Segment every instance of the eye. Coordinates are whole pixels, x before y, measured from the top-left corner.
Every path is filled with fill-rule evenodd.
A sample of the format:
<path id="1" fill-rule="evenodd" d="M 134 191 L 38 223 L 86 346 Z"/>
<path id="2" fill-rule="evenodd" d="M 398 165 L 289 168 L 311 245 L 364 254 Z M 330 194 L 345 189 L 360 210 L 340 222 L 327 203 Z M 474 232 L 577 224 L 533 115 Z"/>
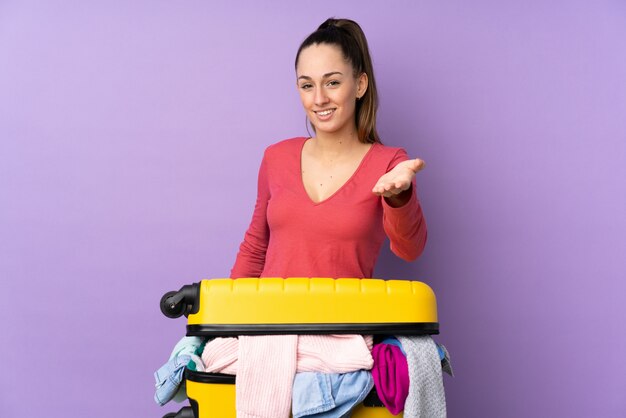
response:
<path id="1" fill-rule="evenodd" d="M 306 84 L 302 84 L 300 87 L 301 89 L 306 90 L 310 89 L 312 86 L 311 84 L 307 83 Z"/>
<path id="2" fill-rule="evenodd" d="M 328 86 L 337 86 L 341 83 L 340 82 L 336 80 L 332 80 L 327 83 Z"/>

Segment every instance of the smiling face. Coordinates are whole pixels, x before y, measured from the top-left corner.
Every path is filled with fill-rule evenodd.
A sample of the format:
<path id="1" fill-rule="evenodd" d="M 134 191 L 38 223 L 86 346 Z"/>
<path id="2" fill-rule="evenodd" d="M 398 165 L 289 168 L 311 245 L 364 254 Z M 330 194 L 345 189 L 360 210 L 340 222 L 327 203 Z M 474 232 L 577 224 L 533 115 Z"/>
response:
<path id="1" fill-rule="evenodd" d="M 322 133 L 343 134 L 349 135 L 356 132 L 355 112 L 356 100 L 362 96 L 367 88 L 367 75 L 363 73 L 356 78 L 351 63 L 345 60 L 339 47 L 327 44 L 314 44 L 301 51 L 296 69 L 297 85 L 303 106 L 318 135 Z"/>

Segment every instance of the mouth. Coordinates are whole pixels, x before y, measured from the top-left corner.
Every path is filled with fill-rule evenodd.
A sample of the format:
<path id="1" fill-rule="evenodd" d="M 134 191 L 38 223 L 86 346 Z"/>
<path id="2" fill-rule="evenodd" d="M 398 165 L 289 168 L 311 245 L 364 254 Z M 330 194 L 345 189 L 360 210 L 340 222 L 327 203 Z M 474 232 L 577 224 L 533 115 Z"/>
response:
<path id="1" fill-rule="evenodd" d="M 330 108 L 332 109 L 327 109 L 319 111 L 314 111 L 314 112 L 318 117 L 319 118 L 323 120 L 330 118 L 331 115 L 335 112 L 336 108 Z"/>

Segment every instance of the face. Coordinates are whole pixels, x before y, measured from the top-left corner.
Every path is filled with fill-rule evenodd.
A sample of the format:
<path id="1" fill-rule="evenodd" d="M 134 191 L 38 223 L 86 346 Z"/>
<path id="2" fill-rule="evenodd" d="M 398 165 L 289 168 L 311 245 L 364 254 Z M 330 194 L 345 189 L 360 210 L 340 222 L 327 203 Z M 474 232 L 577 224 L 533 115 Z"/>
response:
<path id="1" fill-rule="evenodd" d="M 340 48 L 334 45 L 322 44 L 314 44 L 302 50 L 299 57 L 296 72 L 298 89 L 303 106 L 318 135 L 322 132 L 327 133 L 351 133 L 356 130 L 355 115 L 356 100 L 364 94 L 367 88 L 367 75 L 363 73 L 355 79 L 352 65 L 344 59 Z"/>

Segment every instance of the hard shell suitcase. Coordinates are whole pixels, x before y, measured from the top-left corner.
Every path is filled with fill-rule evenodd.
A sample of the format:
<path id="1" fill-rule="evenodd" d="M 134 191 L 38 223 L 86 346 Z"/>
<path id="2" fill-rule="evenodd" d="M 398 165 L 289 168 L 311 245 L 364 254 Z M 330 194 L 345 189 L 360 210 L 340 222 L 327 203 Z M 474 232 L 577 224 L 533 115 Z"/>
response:
<path id="1" fill-rule="evenodd" d="M 422 282 L 393 280 L 339 278 L 246 278 L 242 279 L 211 279 L 184 286 L 180 290 L 166 293 L 161 300 L 161 311 L 169 317 L 187 316 L 187 336 L 219 337 L 244 335 L 299 334 L 363 334 L 384 335 L 422 335 L 439 333 L 435 295 L 430 287 Z M 235 418 L 235 376 L 186 370 L 185 374 L 187 393 L 191 406 L 182 408 L 178 413 L 167 414 L 164 418 Z M 363 403 L 352 411 L 352 418 L 385 418 L 393 416 L 382 404 L 373 390 Z"/>

